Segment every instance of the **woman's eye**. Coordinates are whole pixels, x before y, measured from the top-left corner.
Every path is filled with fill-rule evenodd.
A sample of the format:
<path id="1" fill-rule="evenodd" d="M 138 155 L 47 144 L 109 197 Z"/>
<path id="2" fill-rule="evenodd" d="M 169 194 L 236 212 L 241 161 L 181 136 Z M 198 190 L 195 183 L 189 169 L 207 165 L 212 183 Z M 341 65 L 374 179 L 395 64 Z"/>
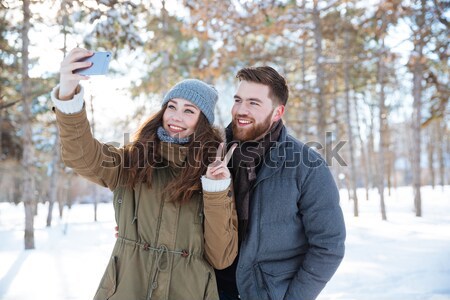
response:
<path id="1" fill-rule="evenodd" d="M 185 112 L 190 114 L 194 114 L 194 111 L 193 111 L 189 109 L 185 110 Z"/>
<path id="2" fill-rule="evenodd" d="M 171 109 L 175 109 L 175 106 L 170 104 L 169 106 L 168 104 L 168 108 Z"/>

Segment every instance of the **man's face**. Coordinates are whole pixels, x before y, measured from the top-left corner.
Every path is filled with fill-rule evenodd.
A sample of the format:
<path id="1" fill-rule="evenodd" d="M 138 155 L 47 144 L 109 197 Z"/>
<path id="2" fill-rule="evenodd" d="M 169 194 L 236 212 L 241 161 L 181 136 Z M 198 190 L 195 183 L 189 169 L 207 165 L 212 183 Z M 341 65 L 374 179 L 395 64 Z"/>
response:
<path id="1" fill-rule="evenodd" d="M 242 80 L 239 84 L 237 91 L 234 97 L 234 104 L 232 108 L 232 120 L 233 138 L 240 141 L 258 140 L 262 137 L 269 131 L 273 124 L 281 118 L 284 112 L 284 106 L 280 105 L 274 106 L 273 100 L 269 98 L 269 87 L 265 85 L 257 83 Z"/>

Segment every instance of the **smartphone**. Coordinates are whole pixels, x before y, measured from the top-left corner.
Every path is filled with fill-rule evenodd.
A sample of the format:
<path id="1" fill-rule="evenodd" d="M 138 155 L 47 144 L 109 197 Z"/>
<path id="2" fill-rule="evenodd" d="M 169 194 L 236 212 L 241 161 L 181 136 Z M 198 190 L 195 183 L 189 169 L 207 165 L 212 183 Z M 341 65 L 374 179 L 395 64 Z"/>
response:
<path id="1" fill-rule="evenodd" d="M 94 63 L 89 67 L 87 68 L 77 69 L 73 71 L 75 73 L 85 75 L 104 75 L 108 72 L 110 59 L 111 59 L 111 52 L 106 51 L 108 52 L 95 52 L 92 56 L 81 59 L 80 62 L 87 61 Z"/>

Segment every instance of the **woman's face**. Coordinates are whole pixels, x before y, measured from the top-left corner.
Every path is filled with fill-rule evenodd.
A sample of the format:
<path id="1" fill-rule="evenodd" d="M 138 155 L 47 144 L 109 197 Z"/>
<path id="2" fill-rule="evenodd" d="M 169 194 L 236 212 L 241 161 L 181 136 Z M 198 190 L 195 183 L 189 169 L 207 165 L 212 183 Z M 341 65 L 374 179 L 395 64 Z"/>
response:
<path id="1" fill-rule="evenodd" d="M 163 127 L 166 131 L 171 137 L 183 138 L 187 137 L 192 134 L 193 134 L 200 116 L 201 110 L 191 102 L 180 98 L 175 98 L 168 101 L 167 107 L 163 115 Z"/>

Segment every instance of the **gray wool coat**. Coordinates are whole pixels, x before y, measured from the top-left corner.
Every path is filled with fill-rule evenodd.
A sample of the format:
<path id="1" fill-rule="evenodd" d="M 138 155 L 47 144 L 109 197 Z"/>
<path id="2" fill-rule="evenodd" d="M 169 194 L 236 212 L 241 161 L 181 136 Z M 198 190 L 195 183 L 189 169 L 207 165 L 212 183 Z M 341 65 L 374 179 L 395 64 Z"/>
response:
<path id="1" fill-rule="evenodd" d="M 237 285 L 241 299 L 279 300 L 283 299 L 308 300 L 315 299 L 338 268 L 344 255 L 344 243 L 346 234 L 343 216 L 339 203 L 339 194 L 335 182 L 325 161 L 319 154 L 306 145 L 287 134 L 285 126 L 283 127 L 278 142 L 266 155 L 251 193 L 248 232 L 245 240 L 241 243 L 236 274 Z"/>

